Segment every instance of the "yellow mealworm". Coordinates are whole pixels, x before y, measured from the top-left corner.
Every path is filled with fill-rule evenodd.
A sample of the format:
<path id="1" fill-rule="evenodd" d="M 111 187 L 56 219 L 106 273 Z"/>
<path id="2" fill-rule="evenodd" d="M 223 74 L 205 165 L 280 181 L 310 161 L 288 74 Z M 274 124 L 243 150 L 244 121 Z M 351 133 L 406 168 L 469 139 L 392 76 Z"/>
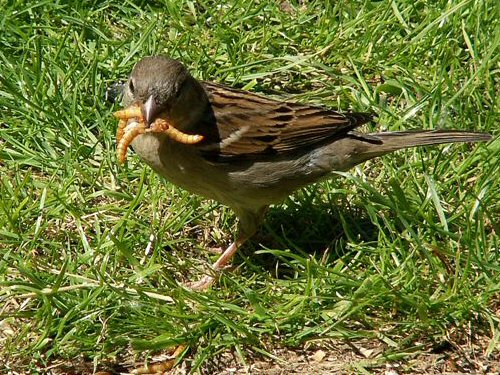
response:
<path id="1" fill-rule="evenodd" d="M 123 164 L 126 160 L 128 147 L 137 136 L 146 132 L 156 132 L 163 133 L 172 140 L 185 144 L 194 144 L 199 142 L 205 137 L 195 134 L 187 134 L 175 128 L 169 124 L 167 120 L 159 118 L 147 129 L 144 120 L 140 106 L 136 105 L 132 105 L 122 110 L 114 112 L 114 116 L 119 119 L 116 135 L 117 145 L 117 153 L 118 161 Z"/>
<path id="2" fill-rule="evenodd" d="M 119 162 L 123 164 L 126 160 L 127 150 L 129 146 L 136 137 L 141 134 L 145 133 L 145 128 L 144 123 L 132 122 L 124 129 L 124 132 L 121 138 L 118 142 L 117 149 L 116 151 Z"/>
<path id="3" fill-rule="evenodd" d="M 137 117 L 141 123 L 143 119 L 141 108 L 137 105 L 133 105 L 123 109 L 115 112 L 114 115 L 116 117 L 123 120 L 126 120 Z"/>
<path id="4" fill-rule="evenodd" d="M 198 134 L 193 135 L 184 133 L 173 127 L 170 127 L 166 129 L 162 132 L 165 134 L 171 139 L 180 143 L 187 144 L 194 144 L 199 142 L 203 139 L 203 135 L 196 135 Z"/>
<path id="5" fill-rule="evenodd" d="M 165 134 L 171 139 L 180 143 L 187 144 L 194 144 L 200 142 L 204 137 L 201 135 L 194 134 L 194 135 L 185 133 L 168 124 L 166 120 L 159 118 L 152 124 L 151 128 L 146 131 L 155 132 L 160 132 Z"/>
<path id="6" fill-rule="evenodd" d="M 126 124 L 127 126 L 127 121 L 123 119 L 120 119 L 118 125 L 116 133 L 116 138 L 117 144 L 120 142 L 125 132 Z"/>
<path id="7" fill-rule="evenodd" d="M 120 142 L 125 132 L 125 129 L 129 119 L 137 118 L 138 122 L 141 123 L 143 122 L 143 118 L 142 113 L 140 106 L 136 105 L 133 105 L 121 110 L 114 112 L 114 116 L 120 119 L 117 129 L 116 135 L 117 143 L 121 143 Z"/>

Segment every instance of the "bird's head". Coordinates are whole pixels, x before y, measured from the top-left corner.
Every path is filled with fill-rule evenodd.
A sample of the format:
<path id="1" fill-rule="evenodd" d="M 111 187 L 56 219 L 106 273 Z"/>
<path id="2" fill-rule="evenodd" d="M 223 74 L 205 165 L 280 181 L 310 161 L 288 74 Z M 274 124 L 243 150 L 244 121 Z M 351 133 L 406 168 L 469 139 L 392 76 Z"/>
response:
<path id="1" fill-rule="evenodd" d="M 140 106 L 147 126 L 151 125 L 157 117 L 161 116 L 169 120 L 179 129 L 188 128 L 193 125 L 202 110 L 206 107 L 208 100 L 204 91 L 199 82 L 194 79 L 183 64 L 176 60 L 161 56 L 152 56 L 141 59 L 135 66 L 124 88 L 124 103 L 126 107 L 135 103 Z"/>

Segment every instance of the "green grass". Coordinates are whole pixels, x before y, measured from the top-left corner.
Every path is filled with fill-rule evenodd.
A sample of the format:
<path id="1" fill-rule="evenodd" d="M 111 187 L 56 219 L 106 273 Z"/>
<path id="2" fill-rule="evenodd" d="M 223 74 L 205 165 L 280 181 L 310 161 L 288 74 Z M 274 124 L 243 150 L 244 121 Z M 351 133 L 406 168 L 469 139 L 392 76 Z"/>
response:
<path id="1" fill-rule="evenodd" d="M 329 347 L 326 353 L 342 352 L 342 345 L 379 348 L 378 354 L 366 359 L 359 355 L 337 364 L 345 372 L 381 370 L 388 363 L 400 363 L 402 371 L 417 371 L 430 353 L 441 353 L 435 371 L 446 370 L 444 359 L 461 357 L 463 370 L 498 361 L 500 345 L 500 144 L 498 140 L 500 114 L 500 11 L 496 0 L 434 1 L 351 1 L 291 3 L 292 12 L 281 11 L 279 1 L 196 2 L 167 0 L 158 2 L 37 2 L 11 1 L 2 3 L 0 48 L 0 372 L 45 373 L 52 367 L 121 368 L 133 358 L 139 362 L 182 342 L 190 346 L 183 359 L 191 371 L 218 372 L 225 367 L 224 355 L 232 352 L 239 367 L 264 359 L 285 366 L 279 350 L 298 351 Z M 373 111 L 379 115 L 378 124 L 367 126 L 366 131 L 448 128 L 491 132 L 496 139 L 488 144 L 440 146 L 403 151 L 364 164 L 344 175 L 296 193 L 280 206 L 272 208 L 260 233 L 234 258 L 235 272 L 224 274 L 216 287 L 205 293 L 192 293 L 178 284 L 199 277 L 216 257 L 203 249 L 230 243 L 236 221 L 231 210 L 179 189 L 153 174 L 134 154 L 125 167 L 117 166 L 112 112 L 120 106 L 105 101 L 106 87 L 125 78 L 141 56 L 162 53 L 183 60 L 196 76 L 265 94 L 342 109 Z"/>

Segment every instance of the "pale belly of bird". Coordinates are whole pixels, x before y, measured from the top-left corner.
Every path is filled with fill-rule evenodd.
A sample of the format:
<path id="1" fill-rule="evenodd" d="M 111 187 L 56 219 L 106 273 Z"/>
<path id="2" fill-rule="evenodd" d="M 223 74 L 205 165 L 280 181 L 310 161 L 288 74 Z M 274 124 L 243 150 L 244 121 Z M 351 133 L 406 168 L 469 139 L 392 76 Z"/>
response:
<path id="1" fill-rule="evenodd" d="M 246 161 L 225 163 L 208 161 L 198 153 L 185 152 L 185 148 L 195 146 L 181 144 L 171 140 L 163 134 L 155 133 L 149 133 L 138 136 L 132 143 L 133 150 L 155 171 L 170 182 L 191 192 L 220 202 L 231 207 L 253 207 L 258 208 L 271 204 L 281 202 L 294 191 L 326 175 L 327 171 L 317 169 L 311 159 L 311 155 L 284 158 L 272 161 L 276 167 L 270 172 L 267 161 Z"/>

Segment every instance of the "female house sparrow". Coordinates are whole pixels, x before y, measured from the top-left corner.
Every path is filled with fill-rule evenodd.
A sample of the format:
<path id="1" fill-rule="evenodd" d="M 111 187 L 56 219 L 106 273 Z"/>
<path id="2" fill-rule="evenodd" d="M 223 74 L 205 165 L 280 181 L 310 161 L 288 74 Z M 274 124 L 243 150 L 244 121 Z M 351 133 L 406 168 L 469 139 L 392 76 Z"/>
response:
<path id="1" fill-rule="evenodd" d="M 280 202 L 297 189 L 330 176 L 332 171 L 345 171 L 362 162 L 404 148 L 442 143 L 487 141 L 491 138 L 490 134 L 458 131 L 406 131 L 363 134 L 353 130 L 373 118 L 369 113 L 339 113 L 332 110 L 308 105 L 279 101 L 214 83 L 197 81 L 180 62 L 166 57 L 145 57 L 136 64 L 125 87 L 124 106 L 139 105 L 147 128 L 160 116 L 170 125 L 184 133 L 202 135 L 204 140 L 195 144 L 184 144 L 171 139 L 162 133 L 148 132 L 137 136 L 132 143 L 133 149 L 151 168 L 171 182 L 189 191 L 218 201 L 232 208 L 239 219 L 238 236 L 213 265 L 215 271 L 222 270 L 243 243 L 255 233 L 268 206 Z M 215 279 L 209 275 L 190 285 L 192 289 L 207 289 Z"/>

